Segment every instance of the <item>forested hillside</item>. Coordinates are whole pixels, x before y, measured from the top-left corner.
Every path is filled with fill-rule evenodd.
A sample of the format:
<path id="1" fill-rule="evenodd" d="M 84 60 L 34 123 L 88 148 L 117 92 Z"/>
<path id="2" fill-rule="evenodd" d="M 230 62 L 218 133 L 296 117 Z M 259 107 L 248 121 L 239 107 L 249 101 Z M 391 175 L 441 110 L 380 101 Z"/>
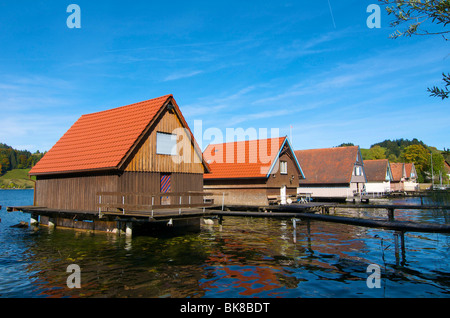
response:
<path id="1" fill-rule="evenodd" d="M 411 140 L 404 139 L 390 140 L 385 140 L 371 146 L 370 149 L 360 149 L 364 160 L 379 159 L 389 159 L 390 162 L 403 162 L 407 163 L 412 162 L 414 163 L 418 174 L 418 181 L 422 183 L 425 182 L 431 182 L 431 161 L 433 164 L 433 172 L 436 180 L 438 180 L 441 174 L 443 181 L 447 182 L 447 176 L 444 167 L 444 161 L 450 162 L 450 153 L 449 149 L 439 150 L 432 146 L 427 145 L 415 138 Z M 339 146 L 345 146 L 352 145 L 351 143 L 346 143 Z"/>
<path id="2" fill-rule="evenodd" d="M 33 154 L 29 151 L 25 150 L 17 150 L 12 148 L 12 147 L 2 143 L 0 143 L 0 177 L 9 171 L 16 169 L 27 169 L 31 168 L 42 158 L 44 154 L 38 151 Z"/>

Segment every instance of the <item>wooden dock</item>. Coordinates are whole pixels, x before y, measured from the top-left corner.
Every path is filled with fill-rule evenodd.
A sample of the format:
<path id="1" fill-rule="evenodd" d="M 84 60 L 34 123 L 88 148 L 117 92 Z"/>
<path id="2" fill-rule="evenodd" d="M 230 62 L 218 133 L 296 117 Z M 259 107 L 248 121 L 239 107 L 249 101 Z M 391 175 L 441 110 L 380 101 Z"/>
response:
<path id="1" fill-rule="evenodd" d="M 102 211 L 99 216 L 99 211 L 76 211 L 56 209 L 50 209 L 45 207 L 27 206 L 7 207 L 7 212 L 21 212 L 29 214 L 31 217 L 30 224 L 38 224 L 50 227 L 77 229 L 92 231 L 119 233 L 123 233 L 129 236 L 137 234 L 152 234 L 157 233 L 161 234 L 182 233 L 200 230 L 200 221 L 202 217 L 209 216 L 212 212 L 205 207 L 201 208 L 171 207 L 169 206 L 163 209 L 144 211 Z"/>
<path id="2" fill-rule="evenodd" d="M 421 223 L 408 221 L 396 221 L 394 217 L 395 210 L 416 209 L 423 209 L 450 210 L 450 206 L 414 205 L 394 205 L 384 204 L 380 205 L 370 204 L 317 204 L 309 205 L 289 205 L 281 206 L 276 209 L 270 206 L 270 211 L 266 210 L 264 213 L 259 206 L 258 211 L 217 211 L 214 213 L 220 217 L 227 216 L 254 217 L 287 218 L 338 223 L 365 227 L 382 228 L 399 231 L 408 232 L 445 233 L 450 233 L 450 224 L 444 224 Z M 383 209 L 387 210 L 387 220 L 355 218 L 330 215 L 330 209 Z M 321 214 L 316 213 L 312 210 L 305 212 L 312 208 L 317 209 L 321 209 Z"/>
<path id="3" fill-rule="evenodd" d="M 224 216 L 279 218 L 285 218 L 346 224 L 365 227 L 382 228 L 405 232 L 450 233 L 450 224 L 437 224 L 395 220 L 395 211 L 409 209 L 429 209 L 449 211 L 450 206 L 424 205 L 361 204 L 305 203 L 307 204 L 299 204 L 272 206 L 227 206 L 222 209 L 218 206 L 212 207 L 208 204 L 202 208 L 182 208 L 178 206 L 155 210 L 123 211 L 116 209 L 112 211 L 90 211 L 86 212 L 74 211 L 68 211 L 31 206 L 17 207 L 8 207 L 8 212 L 19 211 L 31 214 L 31 219 L 39 215 L 41 222 L 45 225 L 53 223 L 63 227 L 75 227 L 76 222 L 88 222 L 93 224 L 92 229 L 106 229 L 106 231 L 112 231 L 111 229 L 124 228 L 124 224 L 130 228 L 132 224 L 159 223 L 165 225 L 172 225 L 175 220 L 197 219 L 212 217 L 218 217 L 220 223 Z M 330 209 L 383 209 L 387 211 L 387 216 L 386 220 L 378 219 L 371 219 L 330 215 Z M 91 227 L 83 223 L 80 227 Z"/>

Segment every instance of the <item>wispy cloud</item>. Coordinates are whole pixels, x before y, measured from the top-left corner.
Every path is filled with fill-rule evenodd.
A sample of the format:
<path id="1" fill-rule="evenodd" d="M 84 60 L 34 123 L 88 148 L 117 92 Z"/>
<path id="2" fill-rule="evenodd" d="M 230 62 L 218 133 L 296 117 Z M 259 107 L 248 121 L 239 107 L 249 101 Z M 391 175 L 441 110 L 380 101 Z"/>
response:
<path id="1" fill-rule="evenodd" d="M 182 79 L 191 77 L 204 73 L 204 71 L 198 70 L 199 71 L 184 72 L 174 73 L 164 78 L 164 81 L 170 81 Z"/>

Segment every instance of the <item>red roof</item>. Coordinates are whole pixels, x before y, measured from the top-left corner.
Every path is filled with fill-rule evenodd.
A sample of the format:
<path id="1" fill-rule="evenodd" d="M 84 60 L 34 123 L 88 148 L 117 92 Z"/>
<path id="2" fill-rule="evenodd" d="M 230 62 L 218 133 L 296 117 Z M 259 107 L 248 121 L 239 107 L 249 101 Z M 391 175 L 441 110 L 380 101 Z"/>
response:
<path id="1" fill-rule="evenodd" d="M 342 147 L 302 150 L 295 151 L 295 154 L 302 168 L 306 178 L 300 180 L 300 184 L 346 184 L 351 182 L 353 170 L 359 153 L 359 146 L 352 146 L 350 147 Z"/>
<path id="2" fill-rule="evenodd" d="M 388 159 L 378 159 L 376 160 L 364 160 L 364 171 L 365 171 L 368 182 L 381 182 L 386 181 L 386 176 L 388 171 L 389 163 Z"/>
<path id="3" fill-rule="evenodd" d="M 266 177 L 270 171 L 274 162 L 278 157 L 281 148 L 287 138 L 285 137 L 247 141 L 243 141 L 209 145 L 206 149 L 203 154 L 205 161 L 210 165 L 211 173 L 204 175 L 204 179 L 218 179 L 241 178 L 259 178 Z"/>
<path id="4" fill-rule="evenodd" d="M 400 182 L 402 178 L 406 177 L 404 167 L 404 163 L 390 163 L 393 180 L 394 181 Z"/>
<path id="5" fill-rule="evenodd" d="M 166 95 L 161 97 L 129 105 L 100 112 L 84 115 L 76 122 L 30 171 L 30 175 L 70 172 L 89 170 L 117 169 L 124 158 L 132 148 L 162 107 L 172 100 L 174 107 L 178 107 L 172 95 Z"/>

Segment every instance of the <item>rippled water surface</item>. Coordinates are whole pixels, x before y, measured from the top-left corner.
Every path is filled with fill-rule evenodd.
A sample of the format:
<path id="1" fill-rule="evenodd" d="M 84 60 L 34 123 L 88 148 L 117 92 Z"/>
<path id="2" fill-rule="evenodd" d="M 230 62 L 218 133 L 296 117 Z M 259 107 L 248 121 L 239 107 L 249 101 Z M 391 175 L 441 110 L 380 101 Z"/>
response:
<path id="1" fill-rule="evenodd" d="M 397 235 L 394 231 L 312 221 L 309 226 L 304 222 L 297 223 L 295 233 L 291 219 L 225 217 L 223 225 L 202 226 L 201 232 L 169 238 L 139 237 L 128 238 L 99 233 L 92 234 L 80 231 L 42 228 L 37 230 L 12 228 L 10 226 L 29 219 L 28 215 L 20 213 L 6 213 L 6 206 L 32 204 L 33 190 L 0 191 L 0 203 L 3 207 L 0 213 L 0 297 L 144 297 L 149 298 L 228 297 L 450 297 L 450 242 L 448 234 L 405 233 L 403 249 L 401 243 L 401 235 Z M 400 219 L 428 222 L 449 223 L 448 212 L 429 210 L 405 210 L 395 215 Z M 71 263 L 81 267 L 81 289 L 69 289 L 66 284 L 69 274 L 66 270 Z M 381 270 L 380 288 L 367 288 L 367 266 L 377 264 Z M 420 203 L 420 198 L 396 199 L 393 203 Z M 378 217 L 384 217 L 381 212 L 361 211 L 356 212 L 361 216 L 379 213 Z M 450 204 L 444 199 L 441 204 Z"/>

